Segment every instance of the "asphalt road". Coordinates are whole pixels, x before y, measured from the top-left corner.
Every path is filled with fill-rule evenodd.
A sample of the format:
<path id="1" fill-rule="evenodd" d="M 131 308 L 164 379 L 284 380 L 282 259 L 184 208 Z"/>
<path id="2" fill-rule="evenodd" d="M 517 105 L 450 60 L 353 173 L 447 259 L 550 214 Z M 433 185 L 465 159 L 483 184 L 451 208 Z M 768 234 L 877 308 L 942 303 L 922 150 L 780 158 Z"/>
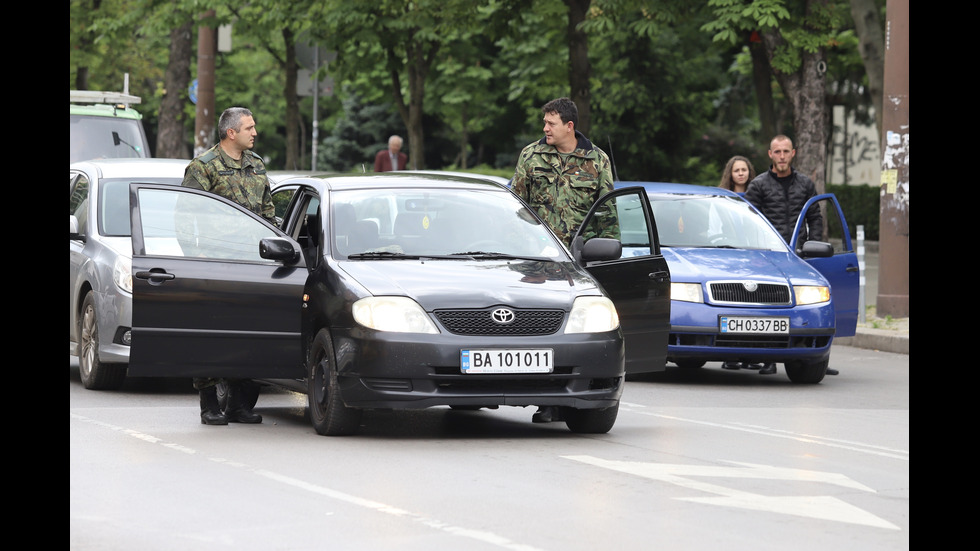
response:
<path id="1" fill-rule="evenodd" d="M 835 345 L 830 364 L 842 373 L 814 386 L 792 385 L 783 373 L 766 377 L 750 371 L 723 371 L 716 364 L 699 370 L 677 370 L 628 381 L 618 422 L 607 436 L 572 435 L 562 424 L 531 424 L 532 408 L 466 412 L 443 409 L 367 412 L 358 437 L 330 438 L 316 436 L 305 415 L 305 396 L 282 392 L 263 393 L 256 410 L 266 417 L 263 425 L 200 426 L 196 396 L 187 380 L 131 380 L 118 392 L 85 391 L 80 385 L 75 358 L 70 358 L 70 548 L 74 550 L 304 550 L 335 549 L 589 551 L 597 549 L 864 550 L 909 549 L 909 356 Z"/>

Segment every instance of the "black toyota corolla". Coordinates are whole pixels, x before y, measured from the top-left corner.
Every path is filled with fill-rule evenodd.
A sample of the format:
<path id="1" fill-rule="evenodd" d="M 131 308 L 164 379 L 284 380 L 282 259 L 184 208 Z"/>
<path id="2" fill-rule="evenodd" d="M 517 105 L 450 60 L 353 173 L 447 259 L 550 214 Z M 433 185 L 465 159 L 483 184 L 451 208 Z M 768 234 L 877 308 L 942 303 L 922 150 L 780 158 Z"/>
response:
<path id="1" fill-rule="evenodd" d="M 604 433 L 614 425 L 626 373 L 663 370 L 669 321 L 669 273 L 656 240 L 657 235 L 646 194 L 639 188 L 617 190 L 596 204 L 569 251 L 520 199 L 498 184 L 470 179 L 392 173 L 379 175 L 303 177 L 280 182 L 274 194 L 283 221 L 280 229 L 221 197 L 191 189 L 135 184 L 131 187 L 134 291 L 133 338 L 129 374 L 133 376 L 204 376 L 257 378 L 308 393 L 312 423 L 319 434 L 338 435 L 356 433 L 364 408 L 389 408 L 535 406 L 550 408 L 575 432 Z M 632 222 L 629 234 L 619 231 L 619 218 L 645 219 L 645 230 Z M 622 257 L 622 245 L 629 245 L 632 256 Z"/>

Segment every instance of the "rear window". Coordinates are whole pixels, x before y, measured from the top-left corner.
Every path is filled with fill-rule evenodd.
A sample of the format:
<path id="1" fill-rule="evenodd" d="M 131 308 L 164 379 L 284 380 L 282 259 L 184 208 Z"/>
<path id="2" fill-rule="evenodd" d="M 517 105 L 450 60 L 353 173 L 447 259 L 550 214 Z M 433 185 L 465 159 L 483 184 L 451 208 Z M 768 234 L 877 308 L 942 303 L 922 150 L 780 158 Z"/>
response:
<path id="1" fill-rule="evenodd" d="M 70 163 L 84 160 L 110 158 L 141 158 L 149 156 L 148 146 L 140 120 L 124 118 L 70 115 Z"/>

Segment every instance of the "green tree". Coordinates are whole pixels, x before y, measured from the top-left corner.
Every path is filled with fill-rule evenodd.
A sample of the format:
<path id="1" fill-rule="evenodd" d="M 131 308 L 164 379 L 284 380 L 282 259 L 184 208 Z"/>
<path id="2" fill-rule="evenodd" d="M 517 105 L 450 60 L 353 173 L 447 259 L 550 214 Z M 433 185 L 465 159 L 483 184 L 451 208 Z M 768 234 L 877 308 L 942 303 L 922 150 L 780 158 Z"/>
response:
<path id="1" fill-rule="evenodd" d="M 743 42 L 753 30 L 761 35 L 766 56 L 777 80 L 793 111 L 794 144 L 797 151 L 796 168 L 814 181 L 819 191 L 824 191 L 826 147 L 828 133 L 826 101 L 827 50 L 836 46 L 847 19 L 847 6 L 833 0 L 708 0 L 715 14 L 714 20 L 704 25 L 703 29 L 713 34 L 713 40 L 734 43 Z"/>

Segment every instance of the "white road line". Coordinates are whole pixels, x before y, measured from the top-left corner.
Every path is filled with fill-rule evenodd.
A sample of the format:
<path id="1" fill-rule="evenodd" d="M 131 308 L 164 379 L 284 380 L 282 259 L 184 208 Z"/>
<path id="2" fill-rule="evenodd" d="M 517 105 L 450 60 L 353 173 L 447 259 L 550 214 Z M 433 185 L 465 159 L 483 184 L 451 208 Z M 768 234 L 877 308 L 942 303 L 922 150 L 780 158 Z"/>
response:
<path id="1" fill-rule="evenodd" d="M 877 456 L 909 461 L 909 451 L 870 444 L 800 433 L 769 427 L 736 423 L 720 423 L 680 417 L 671 415 L 662 414 L 644 410 L 645 405 L 621 402 L 621 412 L 626 412 L 672 420 L 768 436 L 787 439 L 853 451 Z"/>
<path id="2" fill-rule="evenodd" d="M 335 490 L 271 471 L 251 467 L 243 463 L 230 461 L 220 458 L 210 458 L 211 461 L 246 470 L 256 475 L 305 491 L 378 512 L 409 520 L 440 531 L 514 551 L 542 551 L 541 549 L 530 545 L 514 542 L 503 536 L 488 531 L 471 529 L 453 525 L 390 505 Z M 168 442 L 144 433 L 100 421 L 70 412 L 72 419 L 113 430 L 149 443 L 159 445 L 165 448 L 189 454 L 198 454 L 196 450 L 179 444 Z"/>

